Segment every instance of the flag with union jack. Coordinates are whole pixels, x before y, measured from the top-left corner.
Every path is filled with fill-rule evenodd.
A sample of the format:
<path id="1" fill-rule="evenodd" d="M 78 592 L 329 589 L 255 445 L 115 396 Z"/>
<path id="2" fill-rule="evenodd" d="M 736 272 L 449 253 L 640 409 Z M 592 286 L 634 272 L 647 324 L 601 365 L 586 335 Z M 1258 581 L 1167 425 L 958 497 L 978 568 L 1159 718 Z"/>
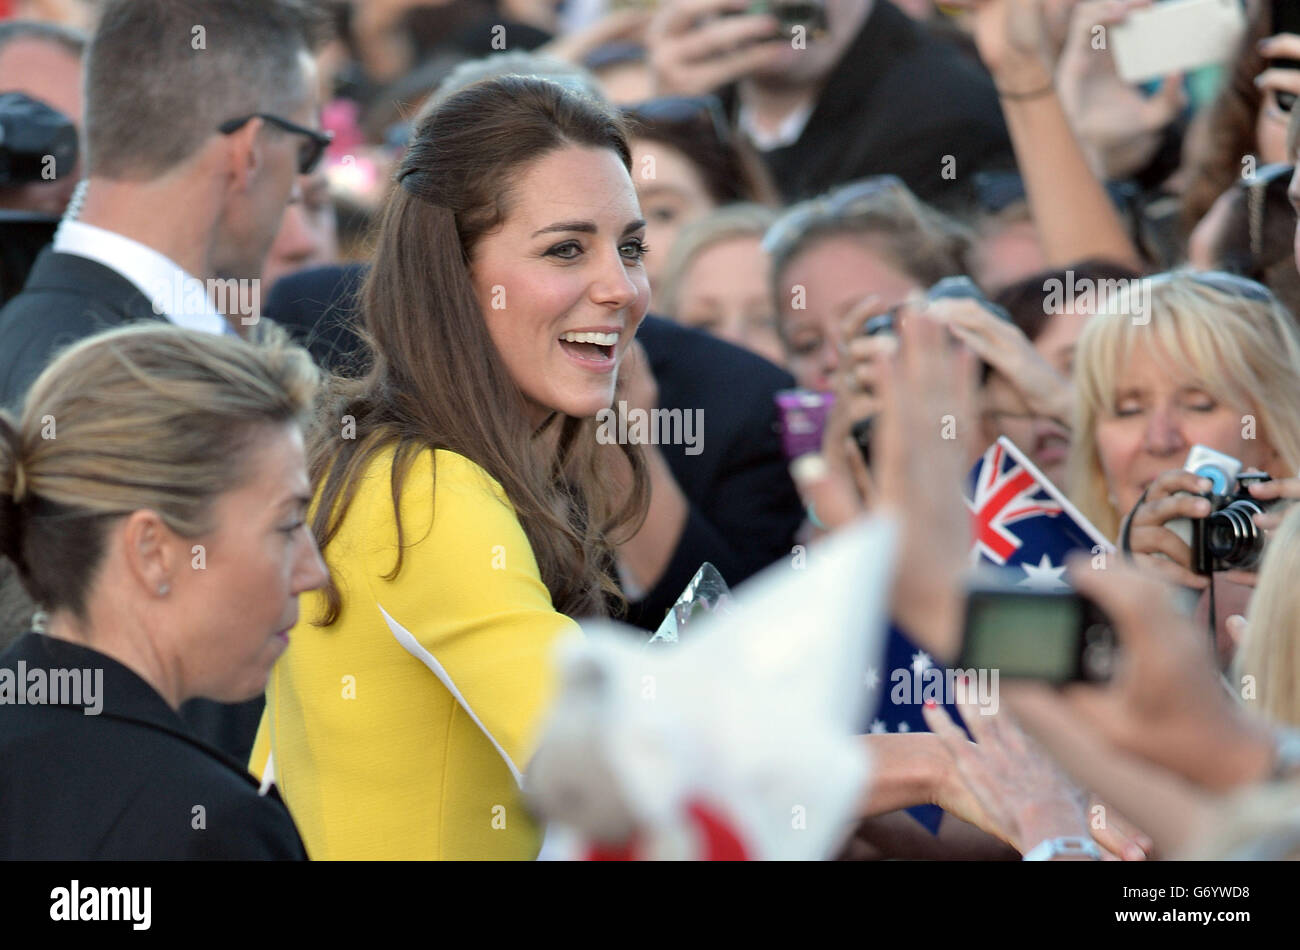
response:
<path id="1" fill-rule="evenodd" d="M 971 512 L 973 540 L 971 561 L 1024 572 L 1021 585 L 1043 589 L 1063 589 L 1068 586 L 1063 577 L 1065 556 L 1073 550 L 1114 551 L 1113 546 L 1005 435 L 986 451 L 969 474 L 966 489 L 967 505 Z"/>

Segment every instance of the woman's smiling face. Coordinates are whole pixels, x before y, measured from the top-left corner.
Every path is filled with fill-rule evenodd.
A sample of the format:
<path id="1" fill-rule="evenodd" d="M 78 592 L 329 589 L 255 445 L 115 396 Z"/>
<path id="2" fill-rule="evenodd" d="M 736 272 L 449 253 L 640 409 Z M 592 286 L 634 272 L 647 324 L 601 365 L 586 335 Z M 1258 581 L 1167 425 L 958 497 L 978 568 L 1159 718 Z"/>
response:
<path id="1" fill-rule="evenodd" d="M 527 165 L 513 186 L 507 216 L 501 226 L 484 236 L 473 249 L 470 273 L 489 332 L 515 383 L 527 398 L 536 423 L 555 411 L 578 417 L 591 417 L 613 403 L 618 366 L 648 308 L 650 291 L 643 263 L 645 227 L 630 176 L 615 151 L 601 148 L 566 146 Z"/>
<path id="2" fill-rule="evenodd" d="M 1149 483 L 1165 471 L 1182 467 L 1192 445 L 1201 444 L 1239 459 L 1246 468 L 1266 469 L 1277 454 L 1263 438 L 1255 438 L 1246 421 L 1253 416 L 1251 409 L 1226 405 L 1213 397 L 1199 381 L 1191 377 L 1177 378 L 1170 373 L 1170 359 L 1159 359 L 1147 346 L 1134 347 L 1119 378 L 1120 384 L 1112 405 L 1099 415 L 1095 430 L 1097 451 L 1108 489 L 1121 516 L 1131 510 Z"/>

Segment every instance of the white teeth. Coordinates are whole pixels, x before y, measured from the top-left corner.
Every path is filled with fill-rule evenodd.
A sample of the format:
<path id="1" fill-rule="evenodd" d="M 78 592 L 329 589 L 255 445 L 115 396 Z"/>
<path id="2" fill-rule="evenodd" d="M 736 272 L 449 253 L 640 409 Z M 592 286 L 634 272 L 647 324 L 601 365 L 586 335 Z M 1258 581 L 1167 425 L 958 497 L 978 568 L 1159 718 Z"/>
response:
<path id="1" fill-rule="evenodd" d="M 617 344 L 619 339 L 619 333 L 581 332 L 567 332 L 561 335 L 560 339 L 568 342 L 589 343 L 604 346 L 612 346 Z"/>

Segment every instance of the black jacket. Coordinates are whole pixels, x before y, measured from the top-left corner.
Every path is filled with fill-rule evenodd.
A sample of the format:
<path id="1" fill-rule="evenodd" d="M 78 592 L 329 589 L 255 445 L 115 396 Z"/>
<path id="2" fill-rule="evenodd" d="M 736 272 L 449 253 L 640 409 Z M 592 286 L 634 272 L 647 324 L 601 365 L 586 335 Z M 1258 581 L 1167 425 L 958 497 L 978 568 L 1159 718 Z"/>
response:
<path id="1" fill-rule="evenodd" d="M 38 634 L 27 634 L 0 657 L 0 860 L 306 859 L 305 848 L 287 811 L 273 790 L 262 798 L 256 780 L 238 763 L 194 737 L 158 693 L 130 669 L 98 651 Z M 98 715 L 86 715 L 82 707 L 90 697 L 83 693 L 80 705 L 20 703 L 13 686 L 21 671 L 30 684 L 35 669 L 54 669 L 103 671 L 96 698 L 102 706 Z"/>
<path id="2" fill-rule="evenodd" d="M 985 70 L 950 43 L 935 36 L 885 0 L 877 0 L 867 20 L 830 75 L 805 128 L 796 143 L 761 153 L 787 202 L 813 196 L 841 183 L 885 173 L 897 174 L 921 199 L 941 207 L 957 208 L 974 198 L 974 173 L 985 170 L 1015 170 L 1014 156 L 993 82 Z M 946 156 L 952 156 L 951 171 L 945 178 Z"/>
<path id="3" fill-rule="evenodd" d="M 687 456 L 684 444 L 659 447 L 691 506 L 686 527 L 671 561 L 660 582 L 631 608 L 628 621 L 653 630 L 703 561 L 711 561 L 733 587 L 791 550 L 803 512 L 781 449 L 774 392 L 795 385 L 791 375 L 754 354 L 705 333 L 648 315 L 638 332 L 658 384 L 660 409 L 703 410 L 703 443 L 701 453 Z M 365 365 L 364 347 L 352 328 L 357 318 L 356 294 L 364 269 L 355 266 L 318 268 L 285 277 L 271 290 L 266 307 L 268 315 L 296 335 L 322 364 L 338 369 Z"/>
<path id="4" fill-rule="evenodd" d="M 75 255 L 58 253 L 47 247 L 38 257 L 22 291 L 0 311 L 0 407 L 18 408 L 28 388 L 59 350 L 97 332 L 140 320 L 162 320 L 147 297 L 126 278 L 103 264 Z"/>

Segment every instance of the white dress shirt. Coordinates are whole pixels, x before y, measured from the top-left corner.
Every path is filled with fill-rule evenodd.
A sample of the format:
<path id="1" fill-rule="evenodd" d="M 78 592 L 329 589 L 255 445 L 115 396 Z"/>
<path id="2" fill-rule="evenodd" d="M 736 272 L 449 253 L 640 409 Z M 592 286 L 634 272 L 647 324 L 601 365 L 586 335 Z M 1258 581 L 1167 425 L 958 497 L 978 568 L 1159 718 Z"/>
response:
<path id="1" fill-rule="evenodd" d="M 751 107 L 742 103 L 737 114 L 737 124 L 739 128 L 759 150 L 764 152 L 791 145 L 799 140 L 816 106 L 816 99 L 812 98 L 788 114 L 781 122 L 775 131 L 769 132 L 758 127 Z"/>
<path id="2" fill-rule="evenodd" d="M 116 272 L 136 286 L 150 301 L 155 312 L 181 327 L 217 334 L 235 333 L 227 321 L 212 304 L 203 282 L 187 273 L 171 259 L 147 246 L 124 236 L 80 221 L 64 219 L 53 240 L 54 252 L 74 255 L 98 262 Z"/>

